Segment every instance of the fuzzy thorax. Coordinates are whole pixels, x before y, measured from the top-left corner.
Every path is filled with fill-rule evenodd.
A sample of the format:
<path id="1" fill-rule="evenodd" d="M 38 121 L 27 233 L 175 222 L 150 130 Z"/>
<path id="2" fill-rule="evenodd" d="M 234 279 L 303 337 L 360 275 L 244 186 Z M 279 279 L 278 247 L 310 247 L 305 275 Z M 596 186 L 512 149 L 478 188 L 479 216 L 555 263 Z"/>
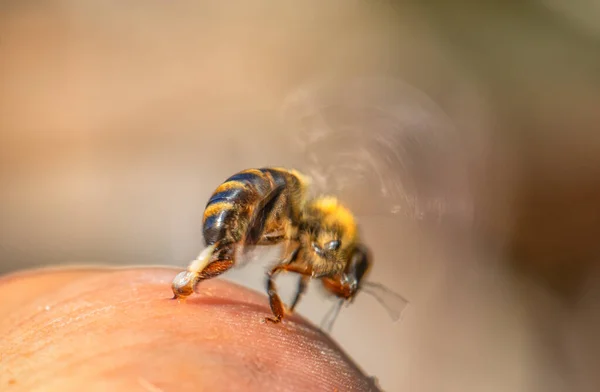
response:
<path id="1" fill-rule="evenodd" d="M 319 213 L 322 219 L 321 224 L 325 227 L 339 227 L 342 235 L 341 241 L 345 243 L 353 243 L 356 241 L 357 233 L 357 224 L 354 216 L 349 209 L 342 205 L 337 198 L 330 196 L 323 196 L 312 201 L 310 207 Z"/>

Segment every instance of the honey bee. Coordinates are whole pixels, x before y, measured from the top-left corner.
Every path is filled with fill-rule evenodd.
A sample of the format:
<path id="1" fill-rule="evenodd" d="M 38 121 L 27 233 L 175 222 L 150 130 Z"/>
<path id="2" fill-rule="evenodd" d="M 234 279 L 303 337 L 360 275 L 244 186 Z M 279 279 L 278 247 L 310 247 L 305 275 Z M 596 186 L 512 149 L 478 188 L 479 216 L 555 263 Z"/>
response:
<path id="1" fill-rule="evenodd" d="M 311 280 L 319 280 L 327 292 L 338 298 L 321 327 L 329 331 L 342 305 L 352 303 L 360 291 L 370 294 L 384 306 L 394 320 L 399 320 L 409 301 L 383 286 L 366 280 L 374 261 L 370 249 L 363 243 L 355 216 L 385 215 L 419 222 L 419 228 L 442 223 L 466 228 L 472 221 L 472 200 L 470 196 L 463 144 L 448 116 L 425 94 L 397 79 L 370 77 L 321 81 L 302 86 L 286 98 L 281 109 L 283 135 L 292 149 L 289 167 L 302 167 L 301 171 L 278 168 L 249 169 L 236 174 L 219 186 L 208 202 L 204 215 L 204 237 L 206 248 L 172 283 L 174 298 L 189 297 L 201 281 L 220 275 L 239 263 L 246 250 L 256 245 L 283 245 L 282 257 L 267 273 L 267 291 L 273 316 L 265 320 L 278 324 L 284 318 L 286 309 L 278 294 L 274 279 L 281 272 L 288 271 L 300 275 L 297 291 L 288 309 L 293 312 Z"/>
<path id="2" fill-rule="evenodd" d="M 251 246 L 285 244 L 281 259 L 267 272 L 266 288 L 273 317 L 266 317 L 265 322 L 280 323 L 285 315 L 285 307 L 277 291 L 274 278 L 283 271 L 299 274 L 300 278 L 296 294 L 289 308 L 290 313 L 294 312 L 311 279 L 319 279 L 327 291 L 341 300 L 335 311 L 335 317 L 341 304 L 351 302 L 363 286 L 364 279 L 373 264 L 370 250 L 361 242 L 357 222 L 351 211 L 333 196 L 309 197 L 310 179 L 299 171 L 281 168 L 261 168 L 244 170 L 226 179 L 213 193 L 206 206 L 203 218 L 203 231 L 205 250 L 188 266 L 187 270 L 178 274 L 172 282 L 173 299 L 181 299 L 192 295 L 200 282 L 220 275 L 238 264 L 237 258 Z M 383 286 L 369 285 L 370 292 L 386 305 L 384 297 L 376 294 L 378 287 L 380 293 L 385 292 Z M 400 312 L 407 302 L 402 297 L 396 295 L 398 306 L 391 312 Z"/>

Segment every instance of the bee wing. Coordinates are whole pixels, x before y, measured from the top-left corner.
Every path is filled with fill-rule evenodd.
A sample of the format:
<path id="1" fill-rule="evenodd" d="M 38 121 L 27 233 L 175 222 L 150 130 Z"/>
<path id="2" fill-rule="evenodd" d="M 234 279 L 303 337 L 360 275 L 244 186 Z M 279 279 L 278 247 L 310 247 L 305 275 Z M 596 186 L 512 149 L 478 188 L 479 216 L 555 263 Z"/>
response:
<path id="1" fill-rule="evenodd" d="M 408 300 L 381 284 L 366 281 L 361 283 L 361 291 L 370 295 L 378 301 L 386 310 L 393 321 L 395 322 L 399 321 L 402 317 L 403 312 L 409 304 Z M 320 328 L 325 332 L 330 333 L 344 303 L 348 305 L 351 304 L 345 300 L 340 298 L 335 301 L 323 318 L 320 324 Z"/>
<path id="2" fill-rule="evenodd" d="M 250 219 L 248 227 L 248 231 L 242 245 L 238 247 L 236 258 L 238 267 L 242 267 L 251 262 L 255 262 L 266 255 L 270 249 L 264 249 L 265 247 L 257 246 L 262 237 L 266 217 L 271 213 L 285 186 L 278 186 L 266 195 L 255 208 L 254 212 Z"/>
<path id="3" fill-rule="evenodd" d="M 381 284 L 366 281 L 361 284 L 362 291 L 370 295 L 376 299 L 388 312 L 393 321 L 401 320 L 403 311 L 406 309 L 409 303 L 405 298 Z"/>
<path id="4" fill-rule="evenodd" d="M 244 244 L 249 247 L 256 245 L 262 237 L 264 229 L 265 220 L 272 211 L 276 203 L 284 188 L 284 186 L 280 185 L 269 192 L 259 203 L 255 208 L 252 216 L 249 221 L 248 232 L 245 239 Z"/>
<path id="5" fill-rule="evenodd" d="M 300 168 L 312 179 L 314 192 L 336 195 L 359 215 L 400 214 L 420 219 L 432 214 L 445 214 L 465 201 L 464 167 L 459 162 L 464 156 L 460 150 L 460 144 L 451 122 L 441 109 L 423 93 L 397 79 L 379 78 L 363 78 L 347 81 L 336 81 L 305 86 L 289 95 L 283 104 L 282 117 L 288 138 L 299 150 Z"/>

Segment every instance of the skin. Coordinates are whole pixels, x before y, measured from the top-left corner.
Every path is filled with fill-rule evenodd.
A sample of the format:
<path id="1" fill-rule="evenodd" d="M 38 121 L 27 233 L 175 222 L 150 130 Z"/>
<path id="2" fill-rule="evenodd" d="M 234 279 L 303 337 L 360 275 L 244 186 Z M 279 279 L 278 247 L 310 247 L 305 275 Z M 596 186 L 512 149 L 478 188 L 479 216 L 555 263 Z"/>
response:
<path id="1" fill-rule="evenodd" d="M 203 281 L 200 293 L 182 301 L 172 300 L 170 284 L 178 270 L 166 268 L 133 268 L 129 269 L 65 269 L 28 271 L 0 278 L 0 391 L 63 391 L 67 390 L 114 391 L 377 391 L 373 381 L 356 366 L 331 339 L 298 315 L 291 315 L 278 325 L 260 322 L 271 313 L 264 295 L 220 279 Z"/>

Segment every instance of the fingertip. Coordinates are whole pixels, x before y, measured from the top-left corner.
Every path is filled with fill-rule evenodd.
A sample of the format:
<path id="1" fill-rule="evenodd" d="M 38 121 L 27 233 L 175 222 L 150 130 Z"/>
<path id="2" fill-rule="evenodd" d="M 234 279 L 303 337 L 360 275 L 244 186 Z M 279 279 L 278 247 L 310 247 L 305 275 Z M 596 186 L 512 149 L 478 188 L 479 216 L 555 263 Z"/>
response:
<path id="1" fill-rule="evenodd" d="M 19 287 L 38 287 L 37 295 L 21 301 L 0 324 L 0 334 L 5 338 L 0 344 L 0 349 L 5 355 L 4 362 L 12 365 L 22 376 L 34 364 L 39 370 L 34 379 L 20 384 L 32 388 L 43 379 L 66 377 L 74 371 L 98 375 L 110 369 L 112 377 L 128 377 L 133 367 L 151 382 L 167 387 L 177 385 L 183 377 L 207 388 L 225 380 L 231 385 L 240 385 L 245 390 L 261 390 L 266 386 L 284 382 L 293 390 L 335 390 L 373 390 L 372 383 L 333 341 L 305 319 L 297 315 L 289 315 L 279 324 L 260 322 L 271 315 L 266 295 L 220 279 L 213 279 L 202 282 L 199 293 L 182 300 L 174 297 L 170 285 L 178 271 L 171 268 L 137 268 L 94 271 L 62 271 L 49 274 L 28 273 L 0 284 L 5 295 Z M 68 356 L 70 365 L 60 371 L 55 368 Z M 35 351 L 35 355 L 25 359 L 22 353 Z M 160 375 L 154 370 L 158 365 L 162 369 Z"/>

